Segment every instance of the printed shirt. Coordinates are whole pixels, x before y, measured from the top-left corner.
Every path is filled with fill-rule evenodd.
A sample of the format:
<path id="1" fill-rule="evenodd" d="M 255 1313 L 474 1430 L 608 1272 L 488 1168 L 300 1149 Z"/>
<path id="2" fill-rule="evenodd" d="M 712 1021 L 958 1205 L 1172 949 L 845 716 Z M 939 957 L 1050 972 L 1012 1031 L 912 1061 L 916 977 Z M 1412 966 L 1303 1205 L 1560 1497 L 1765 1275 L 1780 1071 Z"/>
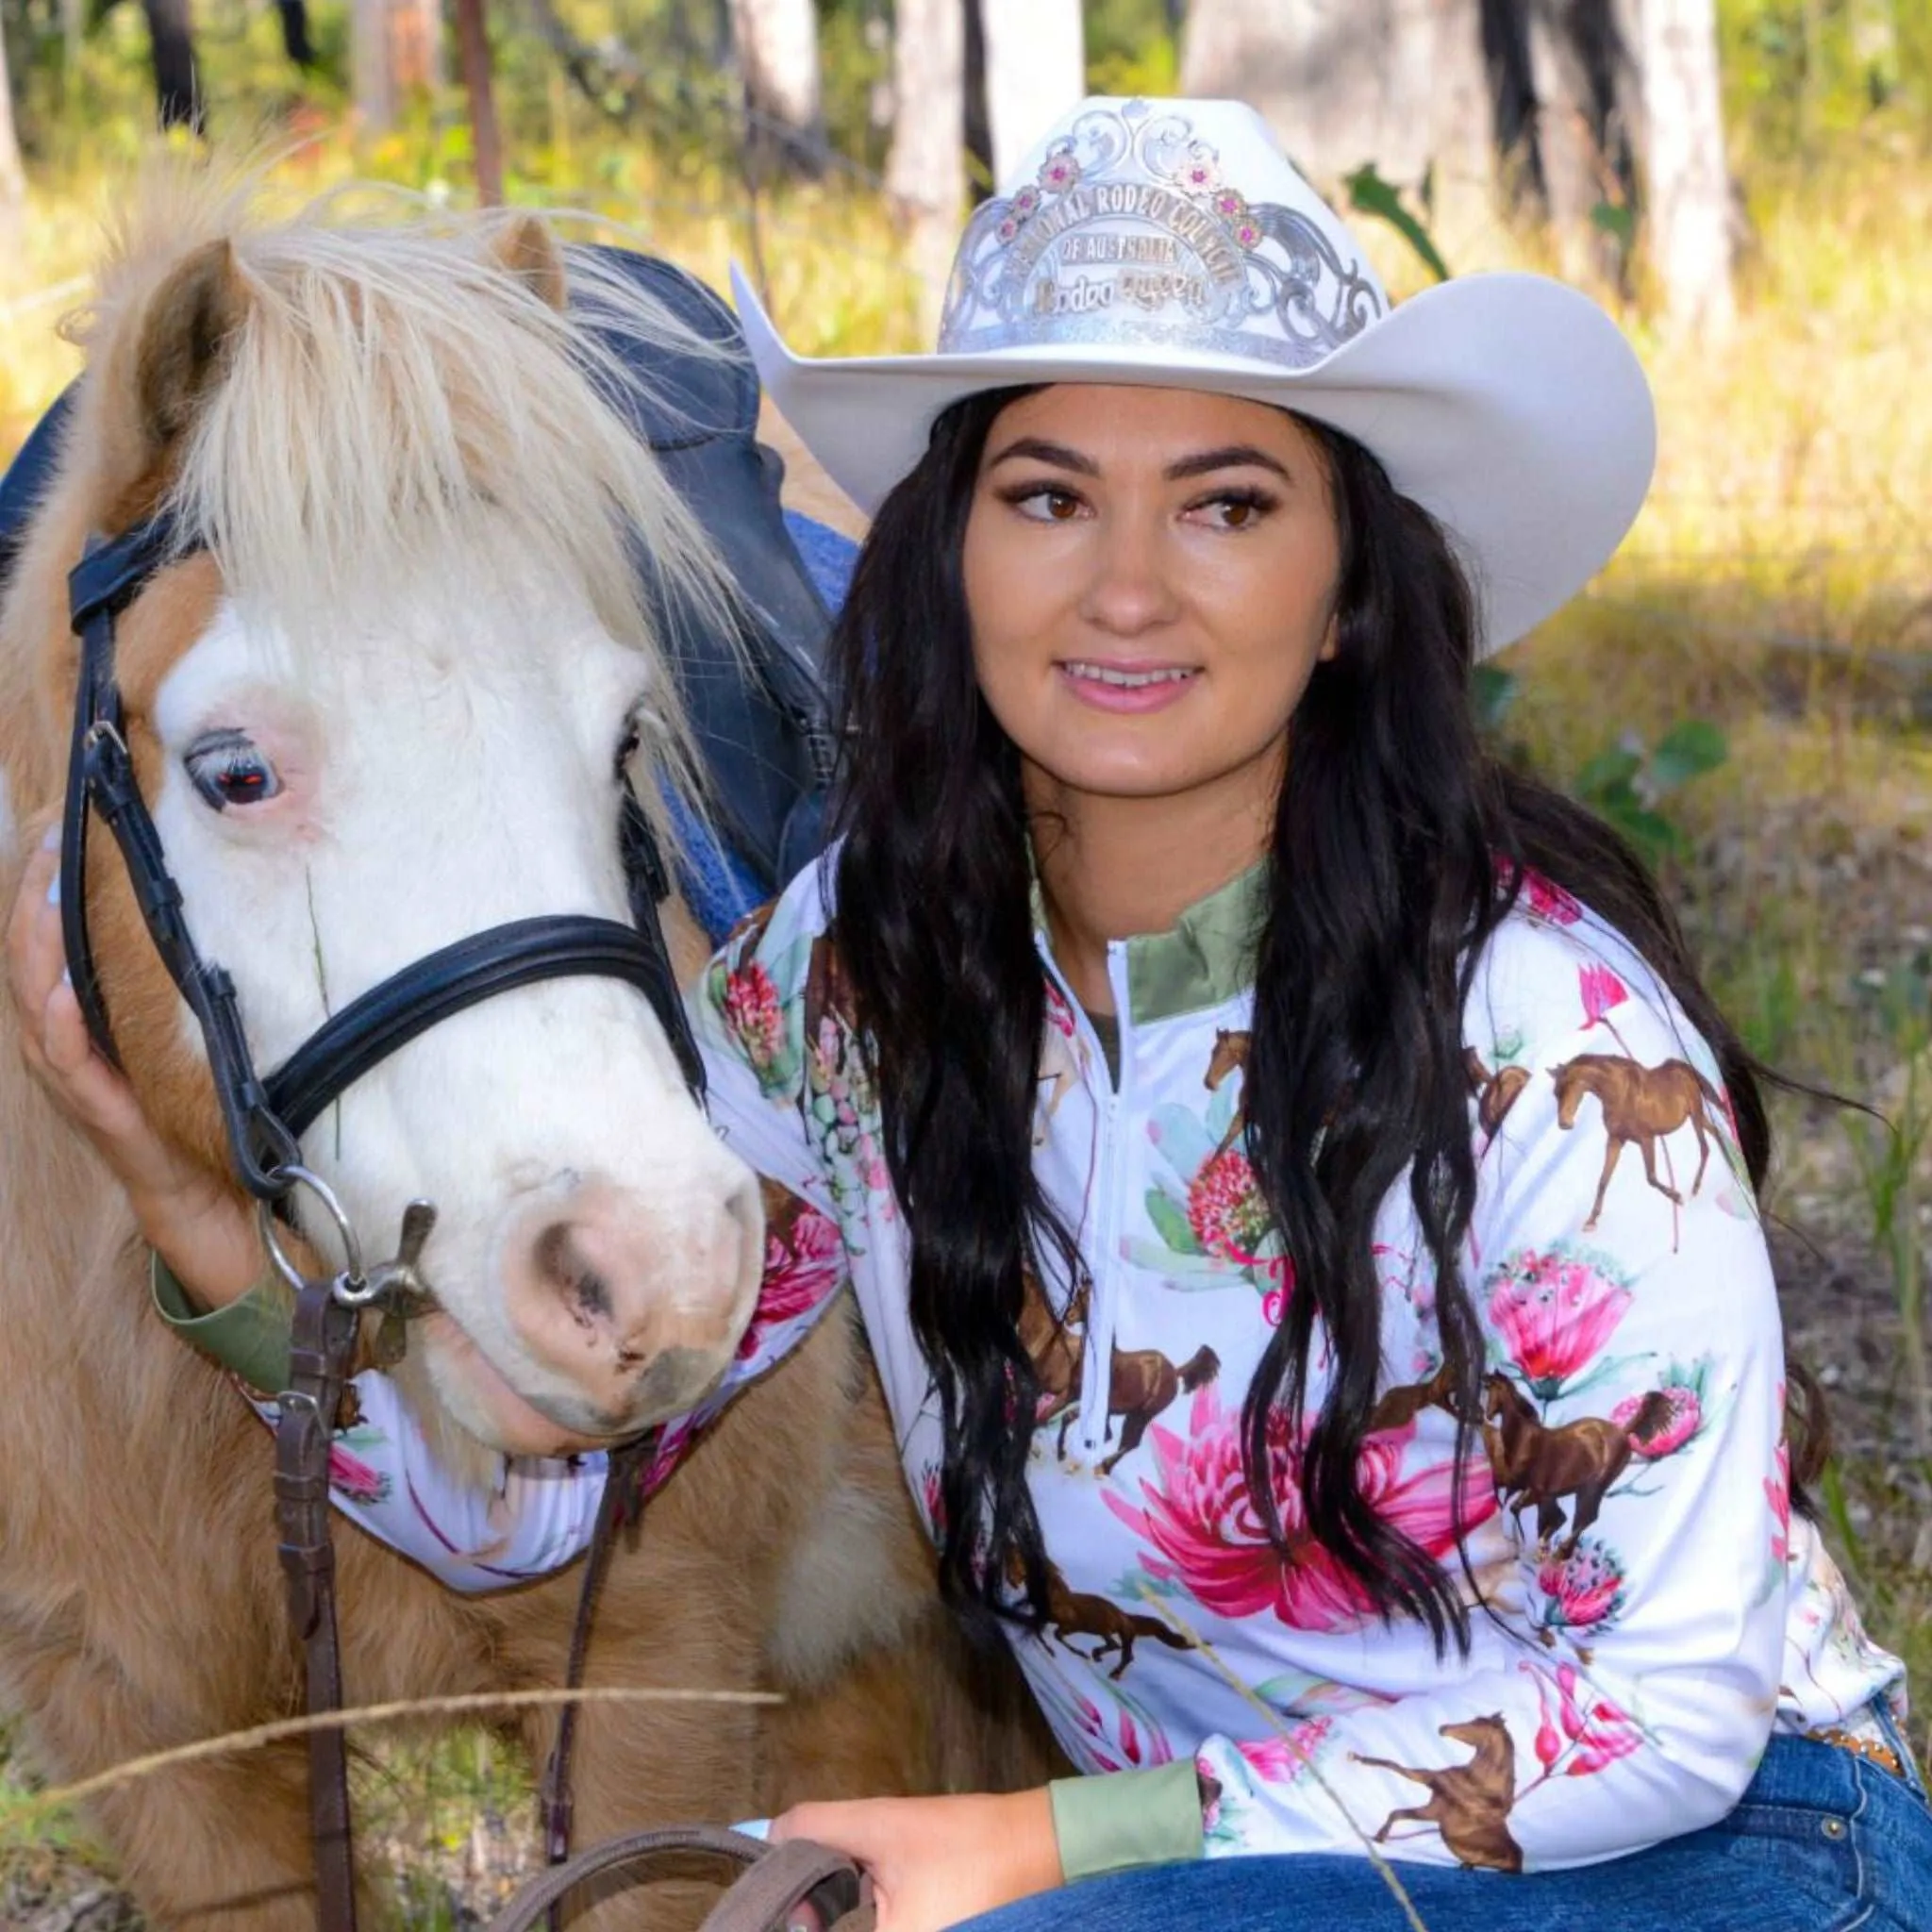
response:
<path id="1" fill-rule="evenodd" d="M 1118 1079 L 1038 933 L 1047 1019 L 1036 1118 L 1036 1171 L 1076 1240 L 1090 1281 L 1078 1287 L 1042 1268 L 1022 1326 L 1042 1389 L 1029 1478 L 1052 1573 L 1048 1629 L 1015 1640 L 1016 1656 L 1068 1756 L 1089 1777 L 1081 1805 L 1055 1801 L 1062 1833 L 1102 1840 L 1108 1789 L 1152 1772 L 1164 1807 L 1187 1803 L 1205 1853 L 1343 1851 L 1524 1871 L 1598 1861 L 1715 1821 L 1738 1800 L 1771 1732 L 1854 1723 L 1876 1694 L 1903 1701 L 1903 1666 L 1867 1641 L 1837 1569 L 1790 1499 L 1781 1330 L 1769 1257 L 1712 1053 L 1634 948 L 1559 891 L 1534 878 L 1483 954 L 1464 1019 L 1478 1193 L 1460 1264 L 1487 1341 L 1486 1424 L 1458 1472 L 1453 1422 L 1431 1386 L 1441 1362 L 1431 1274 L 1404 1180 L 1384 1202 L 1374 1247 L 1384 1288 L 1381 1403 L 1357 1469 L 1362 1495 L 1382 1519 L 1459 1574 L 1453 1532 L 1457 1484 L 1477 1608 L 1468 1655 L 1440 1657 L 1421 1624 L 1379 1621 L 1357 1581 L 1298 1531 L 1300 1437 L 1279 1427 L 1272 1458 L 1289 1552 L 1271 1548 L 1241 1474 L 1241 1398 L 1296 1288 L 1242 1146 L 1241 1108 L 1260 883 L 1254 874 L 1192 908 L 1172 931 L 1108 948 L 1119 1038 Z M 941 1451 L 936 1395 L 907 1315 L 908 1237 L 883 1160 L 878 1116 L 828 936 L 830 869 L 813 868 L 724 948 L 697 1003 L 715 1124 L 749 1163 L 799 1195 L 836 1229 L 892 1410 L 908 1484 L 932 1524 Z M 1307 1410 L 1318 1409 L 1328 1381 L 1318 1324 Z"/>
<path id="2" fill-rule="evenodd" d="M 1459 1576 L 1452 1507 L 1459 1482 L 1474 1611 L 1469 1654 L 1438 1657 L 1423 1625 L 1375 1618 L 1358 1583 L 1299 1530 L 1298 1437 L 1280 1427 L 1272 1458 L 1289 1552 L 1270 1547 L 1241 1474 L 1241 1398 L 1295 1286 L 1241 1145 L 1241 1107 L 1258 879 L 1250 874 L 1189 910 L 1172 931 L 1109 947 L 1119 1041 L 1117 1079 L 1039 934 L 1047 1020 L 1034 1137 L 1039 1177 L 1077 1239 L 1089 1281 L 1033 1280 L 1022 1330 L 1042 1390 L 1029 1478 L 1051 1567 L 1049 1627 L 1013 1640 L 1017 1657 L 1070 1759 L 1089 1776 L 1053 1788 L 1067 1875 L 1151 1857 L 1377 1849 L 1391 1857 L 1533 1871 L 1606 1859 L 1717 1820 L 1737 1801 L 1771 1732 L 1859 1726 L 1876 1696 L 1903 1710 L 1904 1668 L 1866 1639 L 1841 1577 L 1808 1523 L 1790 1510 L 1781 1328 L 1767 1252 L 1712 1054 L 1634 949 L 1559 891 L 1533 877 L 1480 960 L 1464 1020 L 1478 1194 L 1460 1265 L 1487 1341 L 1486 1422 L 1460 1472 L 1434 1380 L 1441 1360 L 1431 1274 L 1403 1181 L 1386 1198 L 1374 1242 L 1384 1289 L 1381 1399 L 1357 1470 L 1369 1507 Z M 716 1127 L 772 1183 L 765 1292 L 739 1370 L 701 1412 L 668 1430 L 655 1481 L 738 1385 L 782 1357 L 850 1279 L 878 1363 L 912 1495 L 933 1526 L 941 1441 L 931 1376 L 908 1323 L 908 1237 L 882 1157 L 879 1121 L 828 936 L 827 873 L 814 866 L 726 943 L 692 1000 Z M 335 1498 L 358 1522 L 461 1589 L 489 1590 L 562 1565 L 589 1542 L 603 1458 L 508 1464 L 497 1491 L 478 1498 L 441 1472 L 385 1376 L 358 1377 L 366 1421 L 338 1442 Z M 1327 1388 L 1318 1325 L 1307 1412 Z"/>

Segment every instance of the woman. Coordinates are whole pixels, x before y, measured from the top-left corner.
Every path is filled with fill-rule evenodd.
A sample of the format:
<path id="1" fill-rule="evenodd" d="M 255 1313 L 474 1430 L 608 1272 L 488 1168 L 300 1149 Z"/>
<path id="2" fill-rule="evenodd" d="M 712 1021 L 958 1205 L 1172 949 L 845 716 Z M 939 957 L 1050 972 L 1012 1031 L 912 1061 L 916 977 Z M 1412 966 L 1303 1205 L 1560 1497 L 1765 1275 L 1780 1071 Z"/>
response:
<path id="1" fill-rule="evenodd" d="M 1902 1667 L 1872 1645 L 1790 1490 L 1780 1325 L 1755 1200 L 1769 1145 L 1751 1062 L 1702 988 L 1649 877 L 1604 826 L 1483 755 L 1467 701 L 1470 666 L 1572 595 L 1621 541 L 1649 479 L 1651 404 L 1628 347 L 1587 301 L 1532 276 L 1456 282 L 1391 312 L 1357 246 L 1243 108 L 1092 101 L 968 228 L 938 356 L 891 362 L 796 363 L 741 289 L 752 346 L 779 408 L 874 520 L 836 647 L 852 757 L 837 848 L 725 947 L 697 1002 L 718 1127 L 842 1242 L 949 1597 L 969 1621 L 1008 1636 L 1081 1777 L 1021 1795 L 804 1807 L 777 1824 L 854 1851 L 876 1874 L 884 1928 L 1309 1924 L 1361 1916 L 1446 1927 L 1932 1924 L 1932 1815 L 1897 1728 Z M 127 1180 L 149 1235 L 210 1302 L 246 1282 L 244 1235 L 179 1186 L 56 990 L 45 924 L 23 902 L 13 968 L 49 1074 Z"/>

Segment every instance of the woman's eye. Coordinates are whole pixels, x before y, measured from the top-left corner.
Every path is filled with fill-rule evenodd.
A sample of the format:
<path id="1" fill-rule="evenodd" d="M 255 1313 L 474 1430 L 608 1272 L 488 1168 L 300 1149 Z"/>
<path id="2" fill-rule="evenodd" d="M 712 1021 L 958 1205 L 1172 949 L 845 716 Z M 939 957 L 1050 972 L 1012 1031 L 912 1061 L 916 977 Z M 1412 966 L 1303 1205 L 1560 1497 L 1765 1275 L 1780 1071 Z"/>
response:
<path id="1" fill-rule="evenodd" d="M 231 729 L 208 734 L 189 749 L 183 763 L 201 798 L 216 810 L 258 804 L 277 796 L 283 786 L 273 765 L 244 734 Z"/>
<path id="2" fill-rule="evenodd" d="M 1188 513 L 1191 519 L 1204 521 L 1212 528 L 1238 532 L 1255 527 L 1274 506 L 1274 500 L 1259 492 L 1240 491 L 1221 494 L 1190 507 Z"/>
<path id="3" fill-rule="evenodd" d="M 1071 491 L 1049 486 L 1039 486 L 1008 498 L 1022 514 L 1031 520 L 1045 523 L 1066 523 L 1076 519 L 1083 508 L 1082 500 Z"/>

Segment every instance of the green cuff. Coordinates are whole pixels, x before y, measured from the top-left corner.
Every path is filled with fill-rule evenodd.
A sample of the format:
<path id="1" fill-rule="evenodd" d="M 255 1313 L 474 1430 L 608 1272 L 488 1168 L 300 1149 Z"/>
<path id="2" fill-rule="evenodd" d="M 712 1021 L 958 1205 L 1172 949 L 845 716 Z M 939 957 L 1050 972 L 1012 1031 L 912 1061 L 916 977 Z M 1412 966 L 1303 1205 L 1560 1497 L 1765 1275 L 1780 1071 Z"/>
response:
<path id="1" fill-rule="evenodd" d="M 277 1393 L 289 1386 L 291 1326 L 288 1306 L 272 1284 L 259 1282 L 238 1301 L 208 1312 L 197 1311 L 180 1282 L 158 1254 L 151 1256 L 151 1295 L 156 1311 L 170 1328 L 256 1391 L 268 1394 Z"/>
<path id="2" fill-rule="evenodd" d="M 1203 1855 L 1203 1831 L 1200 1791 L 1194 1762 L 1191 1756 L 1158 1768 L 1051 1781 L 1048 1790 L 1063 1874 L 1068 1882 L 1141 1865 L 1196 1859 Z"/>

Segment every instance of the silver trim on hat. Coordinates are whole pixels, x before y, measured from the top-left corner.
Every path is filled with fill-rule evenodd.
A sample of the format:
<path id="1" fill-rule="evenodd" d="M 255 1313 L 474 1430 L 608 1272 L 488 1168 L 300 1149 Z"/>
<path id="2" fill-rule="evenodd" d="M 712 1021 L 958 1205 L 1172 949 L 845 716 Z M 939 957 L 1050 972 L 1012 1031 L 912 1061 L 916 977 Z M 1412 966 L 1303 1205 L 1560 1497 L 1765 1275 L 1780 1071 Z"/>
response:
<path id="1" fill-rule="evenodd" d="M 1222 179 L 1218 151 L 1195 135 L 1191 119 L 1135 101 L 1122 109 L 1090 108 L 1048 149 L 1034 183 L 975 210 L 958 250 L 940 331 L 941 353 L 972 354 L 1009 348 L 1103 343 L 1145 344 L 1252 358 L 1297 370 L 1313 366 L 1386 312 L 1384 299 L 1359 262 L 1346 263 L 1327 235 L 1307 215 L 1278 204 L 1251 203 Z"/>

